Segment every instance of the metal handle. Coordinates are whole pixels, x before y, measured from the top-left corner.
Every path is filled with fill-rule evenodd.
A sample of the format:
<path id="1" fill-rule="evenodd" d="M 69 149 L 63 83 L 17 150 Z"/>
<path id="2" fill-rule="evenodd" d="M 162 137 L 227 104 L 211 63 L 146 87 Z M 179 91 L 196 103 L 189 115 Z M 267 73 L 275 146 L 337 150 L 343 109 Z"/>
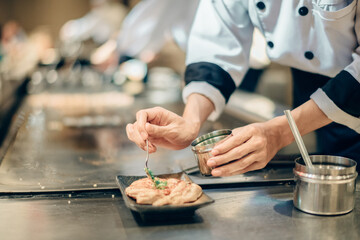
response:
<path id="1" fill-rule="evenodd" d="M 286 116 L 292 132 L 294 136 L 299 149 L 303 159 L 304 159 L 305 163 L 309 168 L 313 168 L 313 165 L 309 157 L 307 150 L 300 134 L 297 127 L 295 122 L 291 114 L 290 110 L 285 110 L 284 112 Z"/>

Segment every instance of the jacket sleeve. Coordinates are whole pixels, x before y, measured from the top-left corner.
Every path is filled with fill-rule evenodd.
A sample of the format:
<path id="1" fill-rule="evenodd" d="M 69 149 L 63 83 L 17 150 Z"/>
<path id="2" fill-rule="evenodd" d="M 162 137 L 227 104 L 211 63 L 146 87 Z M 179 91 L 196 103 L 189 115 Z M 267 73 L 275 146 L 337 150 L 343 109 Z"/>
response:
<path id="1" fill-rule="evenodd" d="M 249 63 L 249 55 L 254 27 L 251 22 L 245 5 L 247 1 L 237 0 L 201 0 L 194 20 L 192 29 L 189 37 L 186 61 L 187 66 L 185 74 L 185 81 L 186 85 L 183 90 L 183 97 L 184 103 L 190 94 L 197 93 L 204 95 L 214 103 L 215 111 L 209 116 L 209 120 L 215 120 L 222 112 L 228 99 L 241 82 L 248 69 Z"/>
<path id="2" fill-rule="evenodd" d="M 327 116 L 329 118 L 335 122 L 345 125 L 360 133 L 360 45 L 360 6 L 358 2 L 357 7 L 355 20 L 355 31 L 357 38 L 357 45 L 352 55 L 352 62 L 343 70 L 328 82 L 328 83 L 311 95 L 311 97 L 319 107 Z"/>

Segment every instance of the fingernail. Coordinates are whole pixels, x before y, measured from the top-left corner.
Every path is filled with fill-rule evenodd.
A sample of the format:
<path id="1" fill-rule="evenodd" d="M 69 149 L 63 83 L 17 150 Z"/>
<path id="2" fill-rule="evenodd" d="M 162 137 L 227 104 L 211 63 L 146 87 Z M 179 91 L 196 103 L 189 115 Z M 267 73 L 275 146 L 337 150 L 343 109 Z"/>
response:
<path id="1" fill-rule="evenodd" d="M 215 170 L 211 170 L 213 171 L 211 172 L 213 176 L 220 176 L 222 173 L 222 171 L 218 169 L 213 169 Z"/>
<path id="2" fill-rule="evenodd" d="M 217 149 L 213 149 L 211 152 L 211 154 L 215 156 L 215 155 L 219 154 L 219 151 Z"/>
<path id="3" fill-rule="evenodd" d="M 207 165 L 210 167 L 212 167 L 216 166 L 216 162 L 214 160 L 210 159 L 207 161 Z"/>

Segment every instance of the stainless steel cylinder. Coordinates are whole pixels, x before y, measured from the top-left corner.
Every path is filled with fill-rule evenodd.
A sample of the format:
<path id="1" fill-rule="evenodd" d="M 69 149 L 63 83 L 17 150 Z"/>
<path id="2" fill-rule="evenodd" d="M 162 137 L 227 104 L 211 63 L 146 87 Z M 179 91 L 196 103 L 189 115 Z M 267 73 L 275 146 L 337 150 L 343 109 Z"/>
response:
<path id="1" fill-rule="evenodd" d="M 222 130 L 217 130 L 203 135 L 197 138 L 192 142 L 191 147 L 199 166 L 200 173 L 205 176 L 211 176 L 211 172 L 212 168 L 207 165 L 207 160 L 212 157 L 211 153 L 210 153 L 214 146 L 219 142 L 224 139 L 232 133 L 232 131 L 228 129 L 224 129 Z"/>
<path id="2" fill-rule="evenodd" d="M 307 213 L 322 215 L 336 215 L 348 213 L 354 209 L 355 202 L 356 176 L 357 178 L 356 165 L 357 165 L 355 161 L 344 157 L 323 155 L 314 155 L 309 157 L 314 165 L 313 169 L 306 167 L 302 158 L 296 158 L 294 171 L 296 184 L 294 190 L 293 202 L 295 207 Z"/>

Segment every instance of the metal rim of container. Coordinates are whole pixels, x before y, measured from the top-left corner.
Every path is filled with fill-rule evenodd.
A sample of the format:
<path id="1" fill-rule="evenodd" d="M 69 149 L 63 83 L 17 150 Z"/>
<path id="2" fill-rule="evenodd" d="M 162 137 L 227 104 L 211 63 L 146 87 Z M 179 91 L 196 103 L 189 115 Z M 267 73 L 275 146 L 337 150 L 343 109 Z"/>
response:
<path id="1" fill-rule="evenodd" d="M 295 176 L 295 180 L 297 178 L 304 182 L 306 182 L 318 184 L 342 184 L 354 181 L 354 179 L 356 179 L 358 175 L 357 173 L 346 176 L 334 176 L 336 177 L 330 176 L 325 176 L 310 174 L 303 174 L 300 172 L 298 172 L 294 171 Z"/>
<path id="2" fill-rule="evenodd" d="M 230 135 L 232 132 L 232 130 L 228 129 L 222 129 L 220 130 L 216 130 L 209 133 L 203 135 L 195 139 L 191 144 L 192 147 L 195 147 L 206 140 L 216 137 L 226 135 Z"/>
<path id="3" fill-rule="evenodd" d="M 353 160 L 348 158 L 338 156 L 322 155 L 311 155 L 310 158 L 314 164 L 315 168 L 313 169 L 308 168 L 305 164 L 301 162 L 302 158 L 300 157 L 295 160 L 295 167 L 293 170 L 294 174 L 299 177 L 302 178 L 321 180 L 332 180 L 330 181 L 344 180 L 356 178 L 358 174 L 356 168 L 357 163 Z M 317 164 L 329 165 L 334 164 L 334 166 L 340 166 L 344 169 L 334 169 L 316 168 Z"/>
<path id="4" fill-rule="evenodd" d="M 199 144 L 193 147 L 192 146 L 192 150 L 196 153 L 205 153 L 211 151 L 216 144 L 217 143 L 226 138 L 229 135 L 222 135 L 209 139 L 208 139 L 199 143 Z"/>

